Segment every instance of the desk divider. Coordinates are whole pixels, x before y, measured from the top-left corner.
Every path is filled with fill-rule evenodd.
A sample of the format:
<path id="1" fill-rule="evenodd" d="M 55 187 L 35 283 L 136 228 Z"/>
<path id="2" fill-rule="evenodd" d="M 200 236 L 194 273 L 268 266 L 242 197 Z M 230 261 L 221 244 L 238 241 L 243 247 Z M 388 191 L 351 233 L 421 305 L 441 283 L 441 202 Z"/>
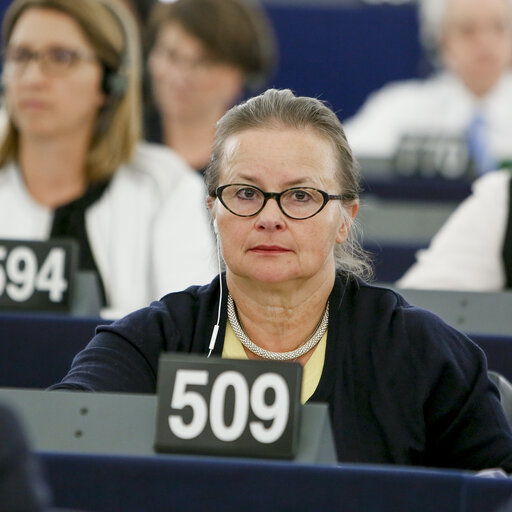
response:
<path id="1" fill-rule="evenodd" d="M 29 439 L 34 449 L 40 452 L 60 452 L 90 454 L 133 455 L 167 457 L 170 455 L 156 454 L 153 447 L 155 436 L 157 405 L 156 395 L 79 392 L 75 391 L 50 391 L 4 388 L 0 388 L 0 401 L 14 408 L 20 415 L 27 430 Z M 337 460 L 327 405 L 313 403 L 302 406 L 298 450 L 293 462 L 302 463 L 335 464 Z"/>
<path id="2" fill-rule="evenodd" d="M 484 292 L 437 290 L 426 290 L 395 288 L 410 304 L 424 308 L 438 315 L 450 325 L 466 333 L 497 335 L 512 335 L 512 292 Z"/>

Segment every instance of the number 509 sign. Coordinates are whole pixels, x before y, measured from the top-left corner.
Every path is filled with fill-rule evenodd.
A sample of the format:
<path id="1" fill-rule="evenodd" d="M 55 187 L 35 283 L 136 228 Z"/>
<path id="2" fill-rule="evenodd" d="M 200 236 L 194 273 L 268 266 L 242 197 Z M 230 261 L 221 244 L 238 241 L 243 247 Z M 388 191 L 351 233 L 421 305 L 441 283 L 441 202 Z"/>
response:
<path id="1" fill-rule="evenodd" d="M 186 453 L 197 453 L 279 458 L 292 458 L 294 454 L 298 427 L 299 401 L 302 371 L 300 365 L 290 363 L 230 360 L 173 354 L 164 354 L 160 359 L 158 383 L 158 411 L 156 441 L 156 450 Z"/>

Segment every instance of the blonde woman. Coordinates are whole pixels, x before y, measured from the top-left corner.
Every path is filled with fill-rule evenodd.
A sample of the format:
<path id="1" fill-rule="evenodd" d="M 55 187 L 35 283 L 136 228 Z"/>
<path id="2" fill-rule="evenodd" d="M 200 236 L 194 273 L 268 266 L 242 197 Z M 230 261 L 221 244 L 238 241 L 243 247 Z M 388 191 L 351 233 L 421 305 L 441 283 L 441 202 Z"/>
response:
<path id="1" fill-rule="evenodd" d="M 8 9 L 2 25 L 4 102 L 8 115 L 6 134 L 0 149 L 0 238 L 44 239 L 67 236 L 79 241 L 81 268 L 98 271 L 104 291 L 105 306 L 125 312 L 137 308 L 169 291 L 180 289 L 193 282 L 208 280 L 213 274 L 209 266 L 209 255 L 213 242 L 204 206 L 203 183 L 172 150 L 140 142 L 140 66 L 136 30 L 128 12 L 118 3 L 94 0 L 15 0 Z M 192 239 L 188 236 L 191 231 L 197 235 Z"/>

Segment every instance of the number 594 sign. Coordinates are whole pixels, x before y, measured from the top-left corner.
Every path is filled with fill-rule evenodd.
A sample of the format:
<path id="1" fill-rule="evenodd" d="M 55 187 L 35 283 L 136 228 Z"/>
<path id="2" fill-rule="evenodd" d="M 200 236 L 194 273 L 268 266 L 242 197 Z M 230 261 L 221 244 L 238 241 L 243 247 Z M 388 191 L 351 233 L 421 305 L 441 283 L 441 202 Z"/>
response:
<path id="1" fill-rule="evenodd" d="M 159 451 L 278 458 L 292 458 L 295 453 L 298 431 L 302 369 L 299 364 L 278 362 L 229 360 L 225 359 L 173 354 L 163 354 L 160 359 L 158 382 L 158 410 L 155 448 Z"/>
<path id="2" fill-rule="evenodd" d="M 63 311 L 69 309 L 71 283 L 77 264 L 77 247 L 76 242 L 67 240 L 42 242 L 38 241 L 0 240 L 0 309 L 15 309 Z"/>

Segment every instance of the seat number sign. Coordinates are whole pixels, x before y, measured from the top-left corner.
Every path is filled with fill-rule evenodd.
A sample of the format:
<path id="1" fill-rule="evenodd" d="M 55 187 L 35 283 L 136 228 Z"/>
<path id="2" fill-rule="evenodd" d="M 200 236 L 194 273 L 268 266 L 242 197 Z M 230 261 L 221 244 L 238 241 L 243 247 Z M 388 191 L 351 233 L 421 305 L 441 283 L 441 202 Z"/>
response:
<path id="1" fill-rule="evenodd" d="M 65 311 L 69 309 L 70 304 L 70 292 L 73 274 L 76 270 L 77 250 L 76 242 L 70 241 L 50 241 L 46 242 L 11 240 L 0 240 L 0 309 L 17 309 L 51 311 Z"/>
<path id="2" fill-rule="evenodd" d="M 279 458 L 293 458 L 296 449 L 302 369 L 299 364 L 276 362 L 244 361 L 173 354 L 163 354 L 160 360 L 158 382 L 158 412 L 155 447 L 157 451 Z"/>

